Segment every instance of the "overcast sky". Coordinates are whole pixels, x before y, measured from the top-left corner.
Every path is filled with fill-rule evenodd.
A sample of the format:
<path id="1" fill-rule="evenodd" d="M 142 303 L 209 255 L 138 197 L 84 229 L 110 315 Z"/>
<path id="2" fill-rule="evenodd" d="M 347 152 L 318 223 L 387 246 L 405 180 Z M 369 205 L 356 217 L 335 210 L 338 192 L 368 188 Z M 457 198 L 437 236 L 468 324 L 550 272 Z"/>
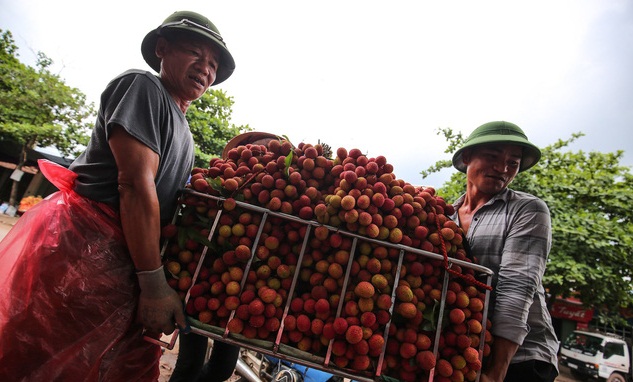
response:
<path id="1" fill-rule="evenodd" d="M 238 65 L 232 77 L 218 86 L 234 99 L 232 123 L 288 136 L 294 143 L 323 141 L 334 147 L 359 148 L 369 156 L 385 155 L 398 177 L 412 183 L 439 187 L 454 170 L 448 170 L 423 180 L 419 172 L 441 159 L 449 159 L 444 139 L 436 135 L 437 128 L 449 127 L 466 135 L 479 125 L 494 120 L 507 120 L 520 125 L 535 144 L 545 146 L 579 131 L 587 135 L 570 149 L 603 152 L 626 151 L 623 164 L 633 166 L 633 0 L 402 1 L 214 1 L 140 1 L 0 0 L 0 29 L 12 31 L 22 61 L 32 65 L 39 50 L 55 61 L 53 70 L 96 104 L 106 82 L 130 67 L 151 70 L 141 57 L 140 46 L 143 36 L 176 10 L 193 10 L 208 16 L 219 29 Z"/>

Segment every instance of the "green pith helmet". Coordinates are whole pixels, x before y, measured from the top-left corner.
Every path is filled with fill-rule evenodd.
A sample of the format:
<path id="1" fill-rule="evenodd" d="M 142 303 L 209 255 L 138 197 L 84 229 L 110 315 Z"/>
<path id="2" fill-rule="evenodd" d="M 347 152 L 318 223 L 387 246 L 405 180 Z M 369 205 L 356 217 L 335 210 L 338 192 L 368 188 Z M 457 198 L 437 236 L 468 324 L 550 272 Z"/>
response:
<path id="1" fill-rule="evenodd" d="M 475 129 L 466 140 L 462 147 L 454 153 L 452 160 L 453 166 L 458 170 L 465 173 L 467 166 L 463 163 L 462 154 L 464 149 L 480 145 L 497 143 L 500 144 L 511 144 L 521 146 L 523 149 L 519 172 L 525 171 L 535 165 L 541 157 L 541 153 L 540 149 L 528 141 L 527 137 L 521 128 L 512 123 L 504 121 L 494 121 L 482 125 Z"/>
<path id="2" fill-rule="evenodd" d="M 235 68 L 235 62 L 216 26 L 207 18 L 197 13 L 189 11 L 178 11 L 167 17 L 161 25 L 147 34 L 142 42 L 141 50 L 143 57 L 149 66 L 157 72 L 160 72 L 160 59 L 156 56 L 155 51 L 156 44 L 158 37 L 164 35 L 166 31 L 174 31 L 178 30 L 196 34 L 206 39 L 219 49 L 221 53 L 219 65 L 213 85 L 216 85 L 224 81 L 231 76 Z"/>

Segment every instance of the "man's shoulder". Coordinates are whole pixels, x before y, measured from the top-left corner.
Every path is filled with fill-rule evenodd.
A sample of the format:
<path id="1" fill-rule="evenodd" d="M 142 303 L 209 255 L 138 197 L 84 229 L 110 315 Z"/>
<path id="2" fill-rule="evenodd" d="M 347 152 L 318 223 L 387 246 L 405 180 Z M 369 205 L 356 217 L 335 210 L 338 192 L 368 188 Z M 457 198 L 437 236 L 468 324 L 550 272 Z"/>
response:
<path id="1" fill-rule="evenodd" d="M 508 197 L 508 199 L 529 200 L 533 200 L 537 199 L 540 200 L 540 198 L 532 194 L 523 191 L 519 191 L 508 188 L 507 188 L 505 192 Z"/>
<path id="2" fill-rule="evenodd" d="M 137 69 L 129 69 L 124 72 L 120 74 L 115 77 L 110 81 L 110 85 L 118 83 L 131 83 L 137 81 L 152 83 L 156 85 L 160 86 L 160 80 L 152 73 L 148 71 Z"/>
<path id="3" fill-rule="evenodd" d="M 538 206 L 538 208 L 542 208 L 547 209 L 546 203 L 540 198 L 532 194 L 526 192 L 507 189 L 504 194 L 503 198 L 509 205 L 523 206 L 527 205 Z"/>

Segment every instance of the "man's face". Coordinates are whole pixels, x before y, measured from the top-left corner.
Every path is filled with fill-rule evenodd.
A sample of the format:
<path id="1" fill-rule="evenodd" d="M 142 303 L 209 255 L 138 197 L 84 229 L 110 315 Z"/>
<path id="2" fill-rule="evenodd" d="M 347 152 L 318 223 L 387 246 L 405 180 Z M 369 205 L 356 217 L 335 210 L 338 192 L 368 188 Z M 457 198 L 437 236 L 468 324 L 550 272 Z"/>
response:
<path id="1" fill-rule="evenodd" d="M 161 37 L 157 44 L 157 55 L 160 50 L 161 64 L 161 79 L 169 89 L 170 93 L 182 101 L 192 101 L 200 98 L 216 79 L 216 74 L 219 64 L 219 50 L 202 39 L 180 37 L 167 40 Z"/>
<path id="2" fill-rule="evenodd" d="M 519 145 L 503 144 L 497 144 L 493 145 L 486 145 L 476 146 L 463 152 L 463 160 L 467 167 L 467 180 L 469 185 L 475 192 L 490 195 L 494 195 L 502 191 L 508 186 L 518 173 L 520 166 L 522 154 L 522 149 Z"/>

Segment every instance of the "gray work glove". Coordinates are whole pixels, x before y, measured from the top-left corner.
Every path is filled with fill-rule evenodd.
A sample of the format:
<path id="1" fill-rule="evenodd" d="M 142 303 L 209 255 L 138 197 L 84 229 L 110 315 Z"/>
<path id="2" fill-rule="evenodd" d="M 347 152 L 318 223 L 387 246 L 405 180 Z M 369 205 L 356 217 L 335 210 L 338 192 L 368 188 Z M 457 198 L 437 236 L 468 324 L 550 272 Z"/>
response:
<path id="1" fill-rule="evenodd" d="M 184 329 L 187 325 L 184 314 L 182 301 L 177 293 L 173 288 L 169 286 L 166 280 L 163 265 L 159 268 L 152 271 L 143 271 L 137 272 L 138 281 L 141 289 L 137 314 L 137 321 L 144 326 L 147 331 L 154 333 L 163 333 L 169 335 L 175 330 L 175 323 Z"/>

